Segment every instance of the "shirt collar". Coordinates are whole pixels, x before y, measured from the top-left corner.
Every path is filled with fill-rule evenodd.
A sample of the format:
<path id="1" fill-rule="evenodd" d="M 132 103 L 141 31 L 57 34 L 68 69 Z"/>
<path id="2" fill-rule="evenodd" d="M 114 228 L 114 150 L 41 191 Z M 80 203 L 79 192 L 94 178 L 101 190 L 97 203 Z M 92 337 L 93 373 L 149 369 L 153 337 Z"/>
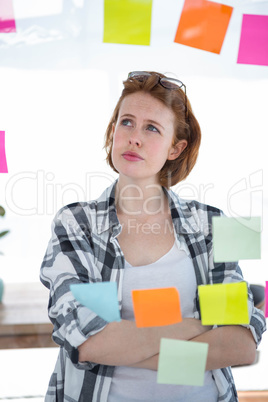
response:
<path id="1" fill-rule="evenodd" d="M 97 233 L 100 234 L 105 231 L 110 230 L 114 231 L 114 235 L 119 234 L 121 230 L 121 226 L 118 219 L 115 206 L 115 193 L 116 185 L 118 180 L 114 180 L 116 181 L 108 187 L 96 201 L 97 218 Z"/>
<path id="2" fill-rule="evenodd" d="M 174 192 L 170 189 L 163 187 L 163 189 L 168 199 L 171 213 L 172 220 L 176 230 L 177 234 L 194 234 L 200 232 L 201 228 L 201 223 L 199 217 L 197 213 L 196 208 L 190 209 L 189 203 L 182 199 Z"/>
<path id="3" fill-rule="evenodd" d="M 163 189 L 168 199 L 172 220 L 178 234 L 194 234 L 200 232 L 201 224 L 196 209 L 192 210 L 187 202 L 179 198 L 179 196 L 170 189 L 163 187 Z M 113 237 L 118 235 L 121 231 L 121 226 L 117 216 L 115 204 L 115 191 L 118 178 L 114 183 L 109 186 L 96 201 L 97 217 L 97 233 L 100 234 L 105 231 L 110 230 L 113 232 Z"/>

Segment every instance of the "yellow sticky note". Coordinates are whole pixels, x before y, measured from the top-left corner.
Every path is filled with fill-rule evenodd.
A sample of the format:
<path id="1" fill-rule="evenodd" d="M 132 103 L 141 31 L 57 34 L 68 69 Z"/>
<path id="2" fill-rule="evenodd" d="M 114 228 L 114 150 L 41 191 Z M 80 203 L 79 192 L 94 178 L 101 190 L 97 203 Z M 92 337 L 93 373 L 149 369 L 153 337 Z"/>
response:
<path id="1" fill-rule="evenodd" d="M 150 45 L 151 22 L 152 0 L 105 0 L 104 5 L 104 31 L 103 42 L 108 43 L 128 44 L 139 45 Z"/>
<path id="2" fill-rule="evenodd" d="M 234 325 L 249 324 L 249 322 L 247 285 L 246 282 L 239 282 L 237 283 L 207 285 L 202 285 L 198 286 L 202 325 Z"/>

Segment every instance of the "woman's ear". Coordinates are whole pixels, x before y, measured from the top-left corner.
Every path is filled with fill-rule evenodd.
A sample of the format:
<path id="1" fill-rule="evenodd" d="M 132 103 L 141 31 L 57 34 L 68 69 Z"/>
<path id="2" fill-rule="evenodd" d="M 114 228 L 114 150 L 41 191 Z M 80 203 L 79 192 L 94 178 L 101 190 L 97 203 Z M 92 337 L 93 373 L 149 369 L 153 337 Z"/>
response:
<path id="1" fill-rule="evenodd" d="M 112 140 L 114 135 L 115 129 L 115 123 L 113 123 L 112 126 L 111 135 Z"/>
<path id="2" fill-rule="evenodd" d="M 169 152 L 169 154 L 167 159 L 170 160 L 174 160 L 178 158 L 179 156 L 187 146 L 188 144 L 189 143 L 185 140 L 180 140 L 177 144 L 172 146 Z"/>

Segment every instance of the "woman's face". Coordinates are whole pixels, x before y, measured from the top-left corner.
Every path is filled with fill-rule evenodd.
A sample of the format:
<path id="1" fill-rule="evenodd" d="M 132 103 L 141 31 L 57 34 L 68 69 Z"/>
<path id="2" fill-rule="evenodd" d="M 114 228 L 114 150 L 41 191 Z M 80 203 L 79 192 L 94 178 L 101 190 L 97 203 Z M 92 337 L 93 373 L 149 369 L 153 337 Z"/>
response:
<path id="1" fill-rule="evenodd" d="M 121 176 L 129 177 L 133 180 L 138 179 L 147 179 L 154 184 L 159 184 L 159 173 L 168 158 L 169 160 L 176 159 L 188 143 L 184 139 L 173 147 L 173 142 L 175 126 L 175 117 L 173 112 L 160 101 L 148 94 L 141 92 L 137 92 L 124 98 L 120 108 L 117 122 L 113 127 L 113 136 L 112 159 L 114 165 Z"/>

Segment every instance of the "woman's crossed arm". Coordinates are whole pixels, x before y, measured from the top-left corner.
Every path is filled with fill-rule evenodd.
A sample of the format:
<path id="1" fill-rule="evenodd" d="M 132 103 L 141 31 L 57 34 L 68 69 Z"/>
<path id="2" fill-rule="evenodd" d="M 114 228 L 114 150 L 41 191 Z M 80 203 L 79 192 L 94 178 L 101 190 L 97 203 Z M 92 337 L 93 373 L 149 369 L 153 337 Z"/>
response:
<path id="1" fill-rule="evenodd" d="M 185 318 L 179 323 L 161 327 L 137 328 L 134 321 L 123 320 L 119 322 L 113 322 L 108 324 L 103 330 L 87 339 L 83 344 L 79 346 L 79 362 L 88 361 L 101 364 L 118 366 L 127 365 L 132 365 L 146 360 L 159 353 L 160 341 L 162 337 L 174 339 L 187 340 L 199 336 L 210 329 L 210 327 L 202 326 L 201 321 L 193 318 Z"/>

